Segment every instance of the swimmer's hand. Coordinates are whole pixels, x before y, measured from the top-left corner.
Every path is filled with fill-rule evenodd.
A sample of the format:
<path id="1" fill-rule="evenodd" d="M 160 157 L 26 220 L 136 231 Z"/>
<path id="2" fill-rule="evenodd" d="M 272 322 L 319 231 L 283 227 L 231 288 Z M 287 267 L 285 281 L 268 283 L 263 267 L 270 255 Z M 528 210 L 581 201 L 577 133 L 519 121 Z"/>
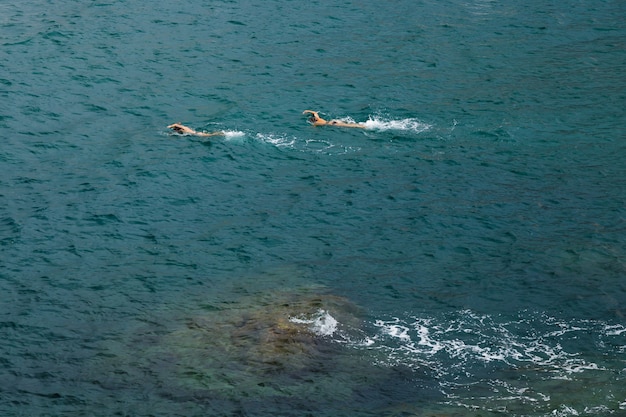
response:
<path id="1" fill-rule="evenodd" d="M 311 114 L 315 117 L 319 117 L 318 114 L 318 112 L 310 110 L 306 110 L 301 114 Z"/>
<path id="2" fill-rule="evenodd" d="M 310 122 L 315 126 L 319 126 L 326 125 L 328 122 L 319 116 L 319 112 L 310 110 L 306 110 L 301 114 L 309 114 L 312 116 L 309 118 L 309 122 Z"/>

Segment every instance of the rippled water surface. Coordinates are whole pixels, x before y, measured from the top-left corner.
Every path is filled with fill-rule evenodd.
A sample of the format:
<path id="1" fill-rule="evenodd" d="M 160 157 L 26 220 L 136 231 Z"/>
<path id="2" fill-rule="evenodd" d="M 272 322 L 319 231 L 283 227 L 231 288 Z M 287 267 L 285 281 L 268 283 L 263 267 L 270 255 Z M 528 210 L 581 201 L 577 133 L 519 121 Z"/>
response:
<path id="1" fill-rule="evenodd" d="M 614 416 L 626 414 L 626 78 L 626 3 L 616 0 L 503 2 L 475 0 L 361 2 L 341 1 L 36 1 L 0 5 L 0 321 L 0 414 L 7 416 L 168 416 L 243 415 L 266 416 Z M 365 130 L 310 126 L 302 110 L 319 110 L 324 118 L 365 123 Z M 165 126 L 178 121 L 202 131 L 225 131 L 223 138 L 172 135 Z"/>

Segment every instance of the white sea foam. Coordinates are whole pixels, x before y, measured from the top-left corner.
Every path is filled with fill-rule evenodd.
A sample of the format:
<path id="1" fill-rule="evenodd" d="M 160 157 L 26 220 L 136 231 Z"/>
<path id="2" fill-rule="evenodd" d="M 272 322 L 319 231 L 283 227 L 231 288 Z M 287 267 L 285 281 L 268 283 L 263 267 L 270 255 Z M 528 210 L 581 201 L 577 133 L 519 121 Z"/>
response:
<path id="1" fill-rule="evenodd" d="M 564 405 L 563 404 L 560 408 L 553 410 L 551 414 L 550 415 L 558 417 L 563 417 L 576 416 L 580 415 L 577 410 L 571 407 Z"/>
<path id="2" fill-rule="evenodd" d="M 309 152 L 327 154 L 344 154 L 358 151 L 361 148 L 349 146 L 346 146 L 340 143 L 334 143 L 328 140 L 316 139 L 301 139 L 292 136 L 277 134 L 267 134 L 257 133 L 255 137 L 259 141 L 270 144 L 278 148 L 288 148 L 303 152 Z"/>
<path id="3" fill-rule="evenodd" d="M 376 321 L 376 325 L 383 328 L 383 332 L 390 336 L 390 337 L 399 339 L 406 342 L 410 342 L 412 340 L 408 334 L 409 329 L 407 326 L 403 326 L 396 324 L 392 323 L 387 323 L 380 321 Z M 397 323 L 400 321 L 396 317 L 395 322 Z"/>
<path id="4" fill-rule="evenodd" d="M 257 139 L 263 142 L 271 144 L 278 147 L 293 147 L 297 140 L 293 137 L 289 137 L 285 135 L 267 134 L 257 133 L 256 136 Z"/>
<path id="5" fill-rule="evenodd" d="M 333 317 L 325 310 L 320 309 L 315 314 L 310 317 L 291 317 L 289 322 L 308 325 L 309 330 L 318 335 L 323 336 L 332 336 L 336 332 L 338 324 L 337 320 Z"/>
<path id="6" fill-rule="evenodd" d="M 622 325 L 606 325 L 605 327 L 605 331 L 607 335 L 614 336 L 618 336 L 623 334 L 626 333 L 626 327 Z"/>
<path id="7" fill-rule="evenodd" d="M 469 311 L 461 311 L 441 317 L 398 317 L 375 320 L 372 324 L 371 342 L 366 348 L 372 351 L 373 365 L 389 367 L 408 367 L 417 371 L 430 373 L 438 382 L 446 404 L 464 408 L 507 413 L 509 406 L 528 406 L 541 411 L 542 415 L 566 416 L 606 414 L 617 407 L 626 409 L 626 401 L 610 400 L 605 404 L 584 404 L 599 412 L 595 414 L 584 411 L 574 396 L 565 403 L 553 403 L 565 400 L 559 395 L 554 398 L 550 395 L 555 383 L 569 385 L 573 391 L 584 390 L 591 373 L 606 372 L 608 384 L 614 388 L 620 385 L 622 364 L 620 347 L 626 335 L 621 326 L 586 320 L 561 320 L 540 314 L 524 313 L 517 318 L 509 321 L 487 315 L 479 315 Z M 588 356 L 580 352 L 581 346 L 585 352 L 590 344 L 607 348 L 606 354 Z M 355 348 L 365 348 L 355 344 Z M 593 362 L 596 358 L 602 362 Z"/>
<path id="8" fill-rule="evenodd" d="M 568 346 L 580 345 L 579 339 L 593 334 L 599 347 L 605 338 L 611 338 L 610 345 L 619 347 L 626 332 L 621 325 L 609 325 L 587 321 L 566 322 L 543 316 L 530 319 L 522 318 L 518 321 L 500 322 L 488 316 L 477 315 L 469 311 L 461 311 L 456 317 L 441 319 L 415 317 L 408 319 L 393 318 L 386 320 L 374 320 L 373 325 L 379 332 L 369 338 L 373 341 L 367 346 L 388 354 L 390 365 L 401 364 L 418 368 L 427 363 L 430 368 L 439 370 L 441 374 L 466 373 L 479 364 L 493 364 L 497 367 L 507 366 L 511 369 L 531 368 L 557 379 L 569 379 L 572 375 L 592 371 L 604 371 L 603 365 L 593 362 L 575 350 L 568 351 Z M 385 361 L 377 358 L 378 364 Z"/>
<path id="9" fill-rule="evenodd" d="M 428 130 L 433 126 L 422 122 L 414 118 L 409 118 L 397 120 L 385 120 L 378 117 L 368 119 L 364 124 L 367 129 L 383 131 L 395 130 L 398 131 L 409 131 L 413 133 L 420 133 Z"/>
<path id="10" fill-rule="evenodd" d="M 226 138 L 229 139 L 241 138 L 245 136 L 245 133 L 241 131 L 235 131 L 225 130 L 227 131 L 223 131 Z"/>
<path id="11" fill-rule="evenodd" d="M 444 403 L 457 407 L 515 415 L 508 408 L 530 406 L 542 415 L 560 416 L 595 415 L 610 415 L 615 409 L 626 410 L 626 402 L 612 396 L 625 392 L 617 388 L 622 384 L 623 369 L 620 346 L 625 344 L 626 333 L 622 326 L 589 320 L 562 320 L 542 314 L 522 313 L 518 318 L 507 321 L 498 316 L 479 315 L 469 311 L 461 311 L 441 317 L 414 317 L 379 319 L 372 323 L 374 331 L 373 342 L 368 348 L 375 351 L 374 365 L 391 367 L 402 366 L 429 373 L 436 378 L 445 397 Z M 606 398 L 595 404 L 583 403 L 574 396 L 566 398 L 559 393 L 552 395 L 555 384 L 567 385 L 572 392 L 585 391 L 589 378 L 596 378 L 596 373 L 604 373 L 607 383 Z M 589 355 L 585 354 L 590 345 L 606 351 Z"/>

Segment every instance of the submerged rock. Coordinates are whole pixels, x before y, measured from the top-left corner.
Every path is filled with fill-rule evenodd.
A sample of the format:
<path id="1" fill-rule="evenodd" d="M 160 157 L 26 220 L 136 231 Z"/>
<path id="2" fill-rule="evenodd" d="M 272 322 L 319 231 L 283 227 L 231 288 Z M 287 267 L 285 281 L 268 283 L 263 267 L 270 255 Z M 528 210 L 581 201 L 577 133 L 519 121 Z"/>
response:
<path id="1" fill-rule="evenodd" d="M 237 300 L 186 307 L 182 316 L 163 309 L 159 314 L 167 319 L 146 321 L 142 328 L 129 329 L 124 344 L 113 342 L 107 356 L 101 358 L 90 371 L 90 380 L 118 396 L 147 396 L 153 403 L 182 406 L 191 415 L 258 415 L 260 410 L 266 410 L 268 415 L 346 415 L 346 408 L 352 410 L 356 401 L 365 410 L 385 410 L 395 393 L 403 393 L 411 373 L 405 374 L 400 367 L 375 366 L 375 350 L 369 350 L 364 342 L 363 311 L 346 298 L 307 289 L 298 291 L 267 292 L 242 296 Z M 414 381 L 407 384 L 415 388 Z"/>
<path id="2" fill-rule="evenodd" d="M 89 378 L 106 389 L 117 391 L 135 390 L 154 393 L 166 401 L 201 404 L 230 404 L 236 409 L 242 404 L 270 404 L 297 401 L 299 405 L 315 403 L 321 407 L 335 401 L 341 403 L 351 397 L 357 385 L 372 376 L 371 361 L 363 360 L 362 351 L 347 347 L 351 339 L 361 337 L 362 313 L 360 308 L 345 298 L 326 293 L 317 288 L 294 291 L 273 291 L 241 296 L 238 300 L 190 306 L 183 310 L 178 304 L 175 311 L 164 309 L 159 311 L 160 320 L 152 316 L 140 326 L 127 329 L 127 339 L 110 342 L 107 356 L 101 356 L 89 371 Z"/>
<path id="3" fill-rule="evenodd" d="M 211 349 L 217 357 L 226 357 L 236 365 L 245 367 L 248 372 L 259 375 L 283 373 L 292 376 L 307 372 L 321 371 L 340 347 L 332 343 L 333 338 L 340 338 L 352 329 L 359 325 L 359 308 L 344 298 L 331 295 L 284 293 L 274 294 L 268 299 L 263 298 L 259 299 L 245 300 L 235 306 L 229 305 L 213 314 L 192 318 L 187 323 L 187 329 L 177 332 L 176 338 L 205 339 L 206 349 Z"/>

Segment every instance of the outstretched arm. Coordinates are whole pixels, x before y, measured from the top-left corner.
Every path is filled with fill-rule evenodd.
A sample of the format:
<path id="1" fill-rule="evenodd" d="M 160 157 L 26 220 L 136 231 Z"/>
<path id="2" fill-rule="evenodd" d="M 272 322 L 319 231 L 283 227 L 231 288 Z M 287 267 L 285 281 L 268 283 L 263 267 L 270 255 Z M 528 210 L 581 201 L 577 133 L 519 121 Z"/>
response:
<path id="1" fill-rule="evenodd" d="M 328 122 L 319 116 L 318 112 L 310 110 L 306 110 L 302 113 L 305 114 L 311 114 L 311 116 L 308 120 L 315 126 L 322 126 L 328 124 Z"/>
<path id="2" fill-rule="evenodd" d="M 199 132 L 179 123 L 175 123 L 168 126 L 167 127 L 173 130 L 177 133 L 182 134 L 186 134 L 204 137 L 216 136 L 220 135 L 224 135 L 224 133 L 220 131 L 216 132 L 209 133 Z"/>

